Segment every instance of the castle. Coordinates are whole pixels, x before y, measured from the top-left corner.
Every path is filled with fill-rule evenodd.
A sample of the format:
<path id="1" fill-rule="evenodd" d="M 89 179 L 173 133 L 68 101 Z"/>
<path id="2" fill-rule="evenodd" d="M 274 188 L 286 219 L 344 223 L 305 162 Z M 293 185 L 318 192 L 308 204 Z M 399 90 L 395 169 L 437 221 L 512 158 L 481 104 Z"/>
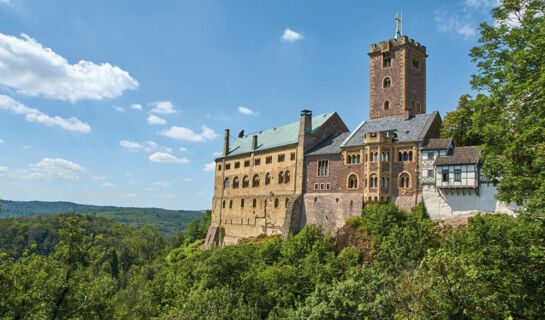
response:
<path id="1" fill-rule="evenodd" d="M 437 111 L 426 113 L 426 47 L 398 33 L 395 38 L 370 46 L 370 90 L 369 121 L 362 121 L 352 132 L 348 129 L 338 114 L 332 113 L 313 116 L 310 110 L 302 110 L 298 122 L 246 135 L 242 134 L 230 145 L 229 130 L 225 131 L 223 154 L 216 159 L 214 191 L 212 206 L 212 219 L 204 247 L 234 244 L 244 238 L 261 235 L 285 235 L 298 232 L 307 224 L 322 225 L 326 231 L 336 231 L 352 216 L 358 216 L 365 205 L 378 202 L 393 202 L 402 209 L 409 209 L 423 200 L 431 218 L 446 220 L 467 217 L 480 211 L 513 213 L 513 209 L 494 199 L 496 190 L 493 184 L 483 179 L 480 174 L 479 152 L 476 146 L 455 147 L 451 139 L 439 138 L 441 119 Z"/>

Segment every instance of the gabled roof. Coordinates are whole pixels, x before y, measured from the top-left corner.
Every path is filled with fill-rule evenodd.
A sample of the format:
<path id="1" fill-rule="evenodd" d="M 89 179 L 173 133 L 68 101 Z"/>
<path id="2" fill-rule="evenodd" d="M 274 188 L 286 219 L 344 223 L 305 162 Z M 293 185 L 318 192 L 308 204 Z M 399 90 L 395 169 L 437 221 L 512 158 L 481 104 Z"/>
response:
<path id="1" fill-rule="evenodd" d="M 299 129 L 300 121 L 293 123 L 245 135 L 242 137 L 234 141 L 230 146 L 228 156 L 233 156 L 258 151 L 290 145 L 298 142 Z M 333 112 L 316 116 L 312 118 L 312 134 L 318 129 L 329 119 L 335 114 Z M 252 140 L 254 135 L 257 135 L 257 148 L 252 151 Z M 220 158 L 224 156 L 223 154 Z"/>
<path id="2" fill-rule="evenodd" d="M 443 149 L 448 149 L 449 147 L 452 143 L 452 138 L 432 138 L 425 142 L 421 148 L 422 150 Z"/>
<path id="3" fill-rule="evenodd" d="M 419 141 L 423 140 L 431 125 L 436 116 L 437 118 L 439 112 L 435 111 L 429 114 L 419 114 L 412 116 L 409 120 L 405 120 L 404 116 L 373 120 L 363 121 L 358 127 L 342 145 L 343 146 L 354 146 L 363 145 L 363 139 L 366 132 L 379 132 L 390 131 L 395 132 L 397 137 L 393 140 L 396 142 L 400 142 Z"/>
<path id="4" fill-rule="evenodd" d="M 316 155 L 320 155 L 339 154 L 342 152 L 340 147 L 342 143 L 350 134 L 350 132 L 344 132 L 340 133 L 338 132 L 332 134 L 319 144 L 307 152 L 306 154 L 311 156 Z"/>
<path id="5" fill-rule="evenodd" d="M 435 164 L 438 165 L 446 165 L 469 164 L 475 164 L 479 162 L 480 152 L 476 146 L 466 146 L 464 147 L 455 147 L 453 153 L 450 155 L 445 156 L 441 156 L 437 158 Z"/>

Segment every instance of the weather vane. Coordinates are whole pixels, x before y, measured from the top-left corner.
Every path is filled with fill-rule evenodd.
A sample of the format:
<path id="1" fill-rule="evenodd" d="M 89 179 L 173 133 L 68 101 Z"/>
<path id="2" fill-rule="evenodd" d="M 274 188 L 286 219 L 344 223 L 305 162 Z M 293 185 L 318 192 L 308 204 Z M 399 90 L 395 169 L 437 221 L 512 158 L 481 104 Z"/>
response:
<path id="1" fill-rule="evenodd" d="M 396 28 L 395 39 L 398 40 L 399 40 L 403 32 L 402 27 L 402 12 L 401 14 L 401 18 L 397 12 L 395 18 L 396 24 Z"/>

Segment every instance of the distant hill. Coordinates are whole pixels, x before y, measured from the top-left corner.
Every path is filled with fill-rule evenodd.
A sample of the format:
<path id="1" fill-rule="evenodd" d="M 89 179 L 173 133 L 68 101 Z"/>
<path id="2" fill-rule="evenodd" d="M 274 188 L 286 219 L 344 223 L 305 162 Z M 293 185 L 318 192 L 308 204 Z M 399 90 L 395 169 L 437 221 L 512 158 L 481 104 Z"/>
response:
<path id="1" fill-rule="evenodd" d="M 94 215 L 98 217 L 103 217 L 136 228 L 152 224 L 156 226 L 161 234 L 167 238 L 174 236 L 179 231 L 184 230 L 188 223 L 201 217 L 203 211 L 177 210 L 171 210 L 155 208 L 142 208 L 126 207 L 83 205 L 70 202 L 21 201 L 0 200 L 2 203 L 2 209 L 0 212 L 0 217 L 27 217 L 40 216 L 61 213 L 74 213 Z"/>

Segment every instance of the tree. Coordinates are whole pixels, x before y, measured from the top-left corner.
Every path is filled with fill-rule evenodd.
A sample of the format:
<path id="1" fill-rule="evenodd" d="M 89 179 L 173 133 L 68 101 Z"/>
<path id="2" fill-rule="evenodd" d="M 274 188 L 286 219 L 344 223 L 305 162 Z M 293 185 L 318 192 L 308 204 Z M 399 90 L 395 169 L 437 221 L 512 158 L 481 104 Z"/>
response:
<path id="1" fill-rule="evenodd" d="M 471 50 L 470 55 L 477 64 L 478 72 L 473 76 L 472 85 L 474 89 L 487 93 L 488 96 L 476 100 L 475 105 L 474 126 L 478 128 L 484 144 L 481 148 L 484 162 L 484 172 L 488 178 L 499 178 L 498 199 L 509 202 L 516 201 L 535 213 L 545 214 L 545 2 L 541 0 L 504 0 L 493 12 L 494 24 L 482 23 L 479 44 Z"/>
<path id="2" fill-rule="evenodd" d="M 470 95 L 466 94 L 460 97 L 458 106 L 455 111 L 447 113 L 441 126 L 441 137 L 446 138 L 452 138 L 456 146 L 461 146 L 480 145 L 482 142 L 477 128 L 473 126 L 474 104 L 475 103 Z M 478 95 L 476 99 L 480 99 L 482 95 Z"/>

